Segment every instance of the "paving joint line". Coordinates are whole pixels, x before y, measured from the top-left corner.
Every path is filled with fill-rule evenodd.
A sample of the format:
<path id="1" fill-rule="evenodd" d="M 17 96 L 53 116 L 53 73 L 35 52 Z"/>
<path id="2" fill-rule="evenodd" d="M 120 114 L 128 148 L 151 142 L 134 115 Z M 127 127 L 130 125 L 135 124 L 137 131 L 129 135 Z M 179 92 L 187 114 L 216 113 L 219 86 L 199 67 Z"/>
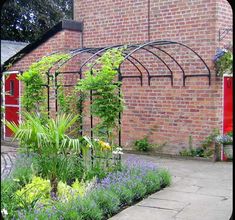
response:
<path id="1" fill-rule="evenodd" d="M 222 198 L 226 198 L 228 197 L 222 196 L 211 195 L 200 193 L 192 192 L 188 192 L 176 190 L 169 188 L 168 189 L 168 190 L 176 192 L 183 193 L 193 194 L 206 196 L 213 197 Z"/>
<path id="2" fill-rule="evenodd" d="M 177 210 L 169 208 L 165 208 L 156 206 L 152 206 L 142 205 L 138 205 L 136 206 L 147 208 L 159 209 L 172 211 L 179 212 Z"/>
<path id="3" fill-rule="evenodd" d="M 179 210 L 173 217 L 175 220 L 177 217 L 177 215 L 181 213 L 187 206 L 191 205 L 191 203 L 187 203 L 184 207 Z"/>

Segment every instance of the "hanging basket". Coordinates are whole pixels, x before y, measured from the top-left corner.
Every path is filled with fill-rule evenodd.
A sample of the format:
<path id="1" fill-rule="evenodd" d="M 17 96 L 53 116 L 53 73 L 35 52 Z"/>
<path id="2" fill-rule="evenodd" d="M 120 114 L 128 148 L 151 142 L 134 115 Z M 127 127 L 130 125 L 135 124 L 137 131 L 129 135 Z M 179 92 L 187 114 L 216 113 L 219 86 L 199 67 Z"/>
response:
<path id="1" fill-rule="evenodd" d="M 223 145 L 224 152 L 225 156 L 229 159 L 233 159 L 233 145 L 232 144 L 230 145 Z"/>

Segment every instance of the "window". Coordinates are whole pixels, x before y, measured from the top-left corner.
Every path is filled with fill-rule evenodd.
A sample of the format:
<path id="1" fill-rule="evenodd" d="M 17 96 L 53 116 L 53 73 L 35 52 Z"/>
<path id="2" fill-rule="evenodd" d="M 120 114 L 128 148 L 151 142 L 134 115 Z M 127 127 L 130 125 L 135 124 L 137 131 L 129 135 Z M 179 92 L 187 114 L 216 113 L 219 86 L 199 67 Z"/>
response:
<path id="1" fill-rule="evenodd" d="M 13 96 L 14 94 L 14 81 L 12 79 L 10 82 L 10 95 Z"/>

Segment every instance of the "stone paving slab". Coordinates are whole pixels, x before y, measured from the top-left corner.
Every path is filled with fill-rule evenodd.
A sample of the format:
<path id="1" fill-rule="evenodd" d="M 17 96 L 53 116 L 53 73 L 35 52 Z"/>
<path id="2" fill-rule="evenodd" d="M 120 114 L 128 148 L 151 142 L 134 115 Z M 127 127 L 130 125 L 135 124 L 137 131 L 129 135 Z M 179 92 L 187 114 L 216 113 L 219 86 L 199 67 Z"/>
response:
<path id="1" fill-rule="evenodd" d="M 129 208 L 128 208 L 124 211 L 121 212 L 115 216 L 109 219 L 116 220 L 152 220 L 161 220 L 172 219 L 177 213 L 178 212 L 174 210 L 170 210 L 154 208 L 138 206 L 133 206 Z"/>
<path id="2" fill-rule="evenodd" d="M 177 211 L 178 212 L 188 205 L 190 204 L 186 202 L 175 201 L 173 200 L 168 200 L 156 198 L 155 198 L 150 197 L 138 203 L 138 206 L 145 207 L 161 209 Z"/>

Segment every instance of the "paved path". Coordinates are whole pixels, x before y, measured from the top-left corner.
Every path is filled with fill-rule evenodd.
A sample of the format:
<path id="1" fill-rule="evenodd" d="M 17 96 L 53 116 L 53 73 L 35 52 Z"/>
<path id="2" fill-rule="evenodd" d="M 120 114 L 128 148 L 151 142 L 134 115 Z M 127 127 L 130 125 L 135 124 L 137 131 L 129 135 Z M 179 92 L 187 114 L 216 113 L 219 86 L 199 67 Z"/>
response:
<path id="1" fill-rule="evenodd" d="M 7 146 L 1 146 L 1 180 L 7 177 L 10 173 L 12 169 L 16 156 L 16 148 Z"/>
<path id="2" fill-rule="evenodd" d="M 232 162 L 217 162 L 215 163 L 211 162 L 175 159 L 165 159 L 157 157 L 143 156 L 136 156 L 143 159 L 155 162 L 160 167 L 168 168 L 173 176 L 173 181 L 172 185 L 152 195 L 135 205 L 126 209 L 110 219 L 111 220 L 229 220 L 232 213 Z"/>

